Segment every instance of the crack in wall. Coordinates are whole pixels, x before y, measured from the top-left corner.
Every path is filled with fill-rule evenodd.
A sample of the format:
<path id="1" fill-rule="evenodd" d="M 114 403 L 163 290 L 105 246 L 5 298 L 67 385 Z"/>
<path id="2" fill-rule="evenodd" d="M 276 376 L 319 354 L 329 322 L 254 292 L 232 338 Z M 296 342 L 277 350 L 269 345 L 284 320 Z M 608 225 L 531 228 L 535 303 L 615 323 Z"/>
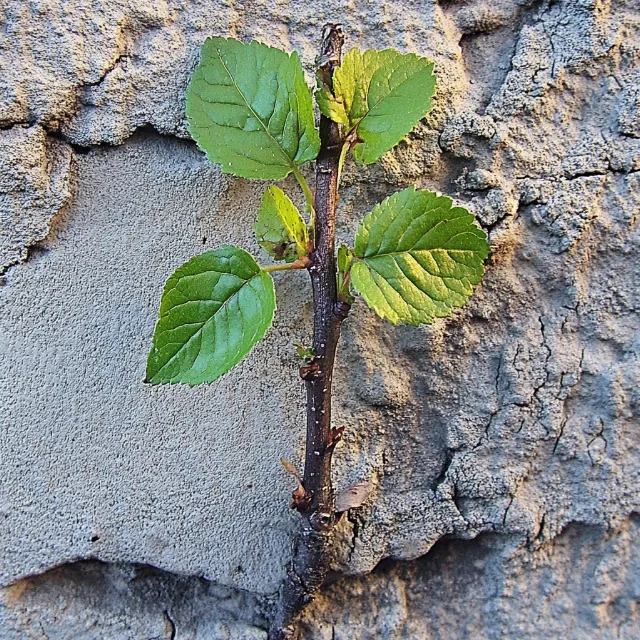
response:
<path id="1" fill-rule="evenodd" d="M 604 599 L 619 600 L 621 589 L 633 594 L 634 559 L 624 572 L 617 566 L 633 548 L 640 531 L 636 512 L 632 512 L 611 530 L 582 523 L 567 523 L 557 535 L 545 539 L 546 512 L 542 514 L 535 539 L 512 547 L 510 537 L 485 533 L 470 540 L 441 539 L 424 557 L 411 561 L 385 561 L 366 577 L 344 577 L 325 587 L 303 621 L 304 639 L 319 640 L 322 627 L 333 634 L 355 633 L 362 611 L 375 611 L 382 605 L 379 616 L 368 617 L 367 630 L 381 638 L 389 638 L 380 623 L 391 619 L 396 632 L 411 610 L 417 616 L 412 627 L 416 633 L 418 621 L 433 619 L 433 602 L 418 605 L 429 592 L 445 599 L 455 612 L 472 609 L 479 596 L 487 606 L 493 597 L 483 591 L 483 582 L 491 578 L 501 586 L 494 598 L 508 592 L 514 609 L 502 613 L 505 622 L 524 606 L 523 594 L 537 594 L 546 603 L 555 601 L 546 588 L 547 581 L 538 582 L 555 557 L 554 582 L 566 585 L 555 593 L 566 593 L 576 582 L 584 596 L 573 599 L 574 607 L 599 607 Z M 20 625 L 38 625 L 42 634 L 54 640 L 62 639 L 60 623 L 66 621 L 65 634 L 76 628 L 80 639 L 87 623 L 105 640 L 122 638 L 122 620 L 141 637 L 166 637 L 173 640 L 183 635 L 203 640 L 213 637 L 261 637 L 268 625 L 268 616 L 256 615 L 250 606 L 267 611 L 270 607 L 234 590 L 208 584 L 200 579 L 176 575 L 139 565 L 81 562 L 60 567 L 35 578 L 25 580 L 15 598 L 7 598 L 8 590 L 0 591 L 3 605 L 0 611 L 5 629 L 21 629 Z M 401 615 L 392 615 L 394 594 L 404 592 L 404 584 L 416 598 L 400 599 Z M 592 630 L 608 627 L 611 619 L 585 615 L 583 619 L 595 621 Z M 488 629 L 496 629 L 497 620 L 491 615 L 482 626 L 473 626 L 480 636 Z M 603 571 L 614 579 L 617 589 L 610 590 L 602 580 Z M 449 637 L 463 637 L 456 626 L 448 623 Z M 527 576 L 527 589 L 520 590 L 516 579 Z M 540 628 L 542 620 L 525 615 L 524 619 Z M 110 609 L 97 609 L 96 604 L 106 600 L 110 602 Z M 37 602 L 46 602 L 48 609 L 34 608 Z M 594 571 L 593 557 L 597 558 L 599 571 Z M 619 546 L 619 540 L 626 541 L 627 551 Z M 560 625 L 566 622 L 560 613 Z"/>
<path id="2" fill-rule="evenodd" d="M 175 622 L 172 618 L 170 614 L 168 609 L 164 609 L 164 614 L 167 620 L 169 627 L 169 640 L 176 640 L 177 634 L 177 627 Z"/>

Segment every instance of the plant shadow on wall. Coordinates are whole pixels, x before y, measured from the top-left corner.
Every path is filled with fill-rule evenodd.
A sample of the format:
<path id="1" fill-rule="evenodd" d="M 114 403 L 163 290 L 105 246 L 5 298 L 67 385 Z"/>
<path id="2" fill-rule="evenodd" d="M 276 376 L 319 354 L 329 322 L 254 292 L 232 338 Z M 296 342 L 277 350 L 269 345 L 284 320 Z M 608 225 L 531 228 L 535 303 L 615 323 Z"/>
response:
<path id="1" fill-rule="evenodd" d="M 297 346 L 307 393 L 307 429 L 304 473 L 284 459 L 283 466 L 295 479 L 291 507 L 300 513 L 301 522 L 293 543 L 293 552 L 268 635 L 271 639 L 296 637 L 295 619 L 324 581 L 330 564 L 335 524 L 343 513 L 361 505 L 373 489 L 368 482 L 357 483 L 335 495 L 331 483 L 331 458 L 345 427 L 331 427 L 332 374 L 341 325 L 358 293 L 379 316 L 394 324 L 426 325 L 464 304 L 483 275 L 483 263 L 490 252 L 486 237 L 469 212 L 445 196 L 411 187 L 389 196 L 363 218 L 352 246 L 335 247 L 336 208 L 342 167 L 349 152 L 358 163 L 372 164 L 402 140 L 429 110 L 436 85 L 432 60 L 391 50 L 349 51 L 342 60 L 343 37 L 339 25 L 326 25 L 317 64 L 316 102 L 322 115 L 317 129 L 311 94 L 298 56 L 253 41 L 249 44 L 221 37 L 208 38 L 187 90 L 186 105 L 189 131 L 200 147 L 225 173 L 256 180 L 281 180 L 293 172 L 306 198 L 305 217 L 278 186 L 270 186 L 264 193 L 254 229 L 259 245 L 279 264 L 261 267 L 247 251 L 228 245 L 196 256 L 180 267 L 166 282 L 147 366 L 147 383 L 211 383 L 238 363 L 269 330 L 277 306 L 272 273 L 306 268 L 313 284 L 313 344 Z M 299 167 L 315 160 L 315 191 L 308 184 Z"/>

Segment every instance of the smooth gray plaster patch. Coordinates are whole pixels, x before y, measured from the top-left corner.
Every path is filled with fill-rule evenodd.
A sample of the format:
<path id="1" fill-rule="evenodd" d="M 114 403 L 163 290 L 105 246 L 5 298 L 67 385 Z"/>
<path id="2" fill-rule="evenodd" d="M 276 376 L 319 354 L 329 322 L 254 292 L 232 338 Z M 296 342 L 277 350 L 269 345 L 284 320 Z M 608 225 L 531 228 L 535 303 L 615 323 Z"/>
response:
<path id="1" fill-rule="evenodd" d="M 291 454 L 293 425 L 302 424 L 303 389 L 297 374 L 286 314 L 301 318 L 295 303 L 306 289 L 299 279 L 278 284 L 279 308 L 275 328 L 243 364 L 214 386 L 150 386 L 143 384 L 145 362 L 164 281 L 176 267 L 194 254 L 229 241 L 247 246 L 259 191 L 252 184 L 237 184 L 227 193 L 228 181 L 197 152 L 194 145 L 144 134 L 118 148 L 95 151 L 76 158 L 78 190 L 72 205 L 56 222 L 54 232 L 25 267 L 13 269 L 1 291 L 3 384 L 0 390 L 3 418 L 0 540 L 3 583 L 78 557 L 143 561 L 181 573 L 195 574 L 256 591 L 276 590 L 287 555 L 290 518 L 287 507 L 288 482 L 280 470 L 279 456 Z"/>

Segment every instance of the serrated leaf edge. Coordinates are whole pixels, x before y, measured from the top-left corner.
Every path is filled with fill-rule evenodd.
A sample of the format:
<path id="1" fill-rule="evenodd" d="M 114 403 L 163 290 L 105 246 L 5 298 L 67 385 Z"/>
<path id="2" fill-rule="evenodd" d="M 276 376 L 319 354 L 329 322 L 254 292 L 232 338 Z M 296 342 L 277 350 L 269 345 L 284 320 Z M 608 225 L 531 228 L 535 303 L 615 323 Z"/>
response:
<path id="1" fill-rule="evenodd" d="M 317 104 L 323 114 L 330 119 L 348 127 L 351 121 L 350 114 L 346 112 L 343 100 L 327 87 L 323 86 L 315 92 Z M 359 158 L 357 150 L 360 145 L 358 139 L 358 130 L 360 126 L 380 103 L 389 98 L 388 94 L 370 107 L 367 102 L 368 109 L 367 113 L 352 124 L 345 136 L 345 140 L 351 140 L 350 144 L 345 147 L 344 157 L 340 157 L 339 176 L 348 150 L 352 150 L 355 159 L 363 164 L 371 164 L 379 160 L 381 155 L 369 161 Z M 435 62 L 429 58 L 412 52 L 404 53 L 392 48 L 387 48 L 382 50 L 370 49 L 361 52 L 355 48 L 349 51 L 359 51 L 362 60 L 368 51 L 374 51 L 382 54 L 390 52 L 409 58 L 427 60 L 428 64 L 416 73 L 421 73 L 430 67 L 430 75 L 434 80 L 434 88 L 430 98 L 435 94 L 435 85 L 437 78 L 434 72 Z M 324 102 L 326 93 L 335 104 L 340 106 L 341 110 L 344 114 L 344 119 L 333 119 L 328 109 L 323 110 L 318 95 Z M 393 149 L 418 123 L 416 123 L 409 131 L 402 136 L 397 141 L 387 152 Z M 406 78 L 401 84 L 394 88 L 394 92 L 400 86 L 410 79 Z M 366 89 L 366 97 L 369 93 L 370 85 Z M 429 112 L 430 108 L 425 111 L 422 117 Z M 342 67 L 343 62 L 336 71 Z"/>
<path id="2" fill-rule="evenodd" d="M 230 72 L 218 48 L 214 48 L 219 60 L 231 81 L 249 110 L 262 127 L 264 131 L 275 144 L 289 167 L 289 171 L 279 179 L 283 179 L 293 172 L 297 174 L 299 165 L 287 155 L 280 142 L 273 136 L 264 122 L 252 107 Z M 304 79 L 304 73 L 297 50 L 289 53 L 277 47 L 273 47 L 253 38 L 249 43 L 244 43 L 236 38 L 213 36 L 206 39 L 201 46 L 201 51 L 207 41 L 215 39 L 238 42 L 246 46 L 250 46 L 255 43 L 269 49 L 279 51 L 287 55 L 289 59 L 295 58 L 298 62 L 303 73 L 302 79 L 305 86 L 312 96 L 311 90 Z M 191 128 L 196 125 L 192 121 L 192 117 L 187 113 L 187 129 L 199 149 L 209 158 L 209 151 L 202 147 L 196 138 Z M 262 180 L 262 178 L 255 178 L 251 176 L 239 176 L 222 163 L 210 157 L 211 162 L 221 167 L 223 173 L 252 180 Z M 312 144 L 308 144 L 303 154 L 299 148 L 296 156 L 304 157 L 306 151 Z M 315 158 L 311 158 L 300 163 L 311 162 Z M 313 128 L 318 135 L 318 130 L 314 123 Z M 203 62 L 201 57 L 196 69 Z M 296 103 L 299 101 L 296 94 Z"/>
<path id="3" fill-rule="evenodd" d="M 450 305 L 444 302 L 450 312 L 443 316 L 432 315 L 428 322 L 414 321 L 406 318 L 397 312 L 387 296 L 374 277 L 374 273 L 386 282 L 388 281 L 367 261 L 386 256 L 400 255 L 411 252 L 410 250 L 386 252 L 367 256 L 356 248 L 359 246 L 358 237 L 362 231 L 366 231 L 368 237 L 370 229 L 366 228 L 366 224 L 383 204 L 392 198 L 396 197 L 405 192 L 412 193 L 423 191 L 445 200 L 450 211 L 455 208 L 453 198 L 435 191 L 416 189 L 414 185 L 389 196 L 375 206 L 370 212 L 365 215 L 358 228 L 354 245 L 354 260 L 351 266 L 351 282 L 354 288 L 367 304 L 378 316 L 394 325 L 405 324 L 416 326 L 423 324 L 431 324 L 436 317 L 446 317 L 455 309 L 464 305 Z M 364 269 L 369 278 L 379 291 L 393 315 L 386 311 L 379 311 L 370 305 L 365 295 L 356 284 L 360 278 L 358 272 Z M 465 211 L 470 220 L 471 224 L 482 236 L 474 236 L 483 240 L 486 245 L 486 254 L 481 254 L 480 271 L 476 282 L 466 281 L 471 291 L 466 297 L 465 304 L 473 292 L 474 287 L 479 284 L 485 272 L 484 262 L 490 254 L 491 250 L 486 233 L 478 226 L 475 216 L 463 207 L 459 207 Z M 438 251 L 476 253 L 472 250 L 433 248 L 424 251 Z M 406 300 L 392 287 L 394 291 L 406 306 L 414 309 L 419 313 L 425 313 L 423 309 L 419 309 Z M 440 277 L 443 281 L 447 279 Z"/>
<path id="4" fill-rule="evenodd" d="M 269 273 L 260 267 L 258 273 L 244 283 L 233 296 L 225 301 L 212 316 L 205 321 L 202 325 L 185 343 L 182 348 L 165 363 L 162 366 L 155 375 L 149 378 L 148 374 L 145 375 L 144 382 L 153 386 L 164 384 L 186 384 L 191 387 L 198 386 L 202 384 L 210 384 L 218 380 L 232 369 L 251 353 L 257 344 L 262 340 L 273 323 L 277 306 L 277 300 L 275 294 L 275 285 L 273 279 Z M 253 343 L 249 350 L 236 362 L 228 369 L 217 376 L 213 379 L 201 382 L 191 382 L 179 380 L 175 377 L 167 380 L 156 380 L 158 375 L 194 337 L 202 332 L 204 328 L 220 311 L 232 298 L 236 296 L 243 287 L 249 285 L 256 278 L 266 276 L 271 287 L 274 301 L 273 310 L 262 334 L 259 332 L 253 335 L 251 339 Z M 247 254 L 255 261 L 254 257 L 243 249 L 234 245 L 222 245 L 217 249 L 230 248 L 239 249 Z M 155 327 L 152 342 L 152 348 L 147 358 L 147 362 L 156 349 L 155 342 Z M 173 290 L 181 279 L 179 278 L 171 289 L 164 289 L 162 294 L 161 303 L 167 293 Z M 156 327 L 161 318 L 167 314 L 159 312 Z"/>

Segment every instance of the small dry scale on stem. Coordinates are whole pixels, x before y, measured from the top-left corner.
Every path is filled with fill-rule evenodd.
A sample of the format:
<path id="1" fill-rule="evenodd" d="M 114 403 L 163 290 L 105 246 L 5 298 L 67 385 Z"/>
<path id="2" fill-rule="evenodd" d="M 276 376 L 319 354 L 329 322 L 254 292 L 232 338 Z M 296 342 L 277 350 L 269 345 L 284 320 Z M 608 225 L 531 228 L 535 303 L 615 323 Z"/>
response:
<path id="1" fill-rule="evenodd" d="M 382 51 L 352 49 L 342 58 L 343 36 L 339 25 L 326 25 L 317 63 L 316 102 L 320 112 L 319 130 L 316 126 L 312 97 L 298 56 L 253 41 L 248 44 L 219 36 L 207 39 L 185 95 L 189 131 L 209 159 L 230 174 L 256 180 L 280 180 L 293 173 L 306 200 L 306 220 L 283 190 L 273 184 L 264 194 L 255 225 L 256 240 L 271 258 L 283 264 L 261 266 L 247 251 L 229 244 L 196 256 L 177 269 L 165 285 L 147 367 L 148 383 L 211 383 L 244 358 L 271 327 L 276 305 L 272 272 L 307 269 L 313 292 L 313 345 L 299 348 L 301 374 L 307 390 L 307 426 L 304 473 L 284 459 L 283 467 L 297 479 L 290 506 L 299 512 L 301 520 L 269 632 L 270 640 L 296 637 L 295 619 L 325 581 L 333 551 L 333 530 L 339 513 L 360 506 L 368 492 L 368 482 L 347 488 L 335 497 L 331 481 L 331 457 L 345 427 L 331 427 L 332 376 L 341 326 L 357 294 L 382 318 L 394 323 L 428 324 L 464 304 L 483 275 L 483 263 L 489 251 L 485 233 L 476 225 L 473 216 L 446 196 L 410 187 L 389 196 L 364 217 L 356 232 L 354 246 L 335 246 L 336 211 L 341 170 L 349 152 L 358 163 L 370 165 L 391 149 L 428 113 L 435 88 L 434 63 L 424 56 L 387 49 Z M 299 168 L 315 160 L 315 195 Z"/>

